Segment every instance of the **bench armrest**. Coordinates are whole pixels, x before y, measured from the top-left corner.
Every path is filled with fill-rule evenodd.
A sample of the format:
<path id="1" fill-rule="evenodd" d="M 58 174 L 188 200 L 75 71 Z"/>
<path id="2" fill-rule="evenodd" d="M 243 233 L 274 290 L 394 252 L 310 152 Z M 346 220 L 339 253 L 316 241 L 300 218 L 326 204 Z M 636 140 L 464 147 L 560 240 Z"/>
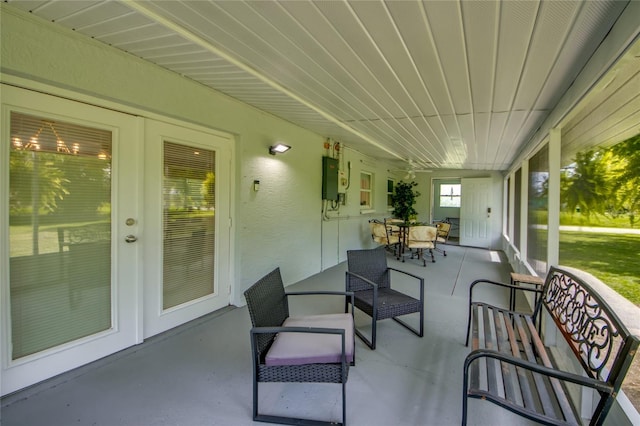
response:
<path id="1" fill-rule="evenodd" d="M 515 284 L 509 284 L 495 281 L 486 279 L 479 279 L 474 281 L 470 284 L 469 291 L 469 306 L 473 301 L 473 291 L 476 285 L 481 284 L 488 284 L 501 287 L 506 288 L 513 290 L 529 291 L 530 292 L 541 294 L 543 290 L 541 288 L 537 287 L 520 286 Z"/>
<path id="2" fill-rule="evenodd" d="M 464 377 L 465 387 L 467 383 L 468 370 L 472 362 L 480 358 L 492 358 L 538 373 L 561 380 L 592 388 L 604 393 L 611 394 L 614 387 L 603 381 L 580 375 L 573 373 L 555 369 L 506 354 L 495 350 L 485 349 L 478 349 L 473 351 L 466 357 L 464 365 Z"/>
<path id="3" fill-rule="evenodd" d="M 479 279 L 472 282 L 469 289 L 471 294 L 474 287 L 478 284 L 484 283 L 487 284 L 496 285 L 501 287 L 520 290 L 541 293 L 543 290 L 538 287 L 531 287 L 521 286 L 516 284 L 512 284 L 504 283 L 486 279 Z"/>

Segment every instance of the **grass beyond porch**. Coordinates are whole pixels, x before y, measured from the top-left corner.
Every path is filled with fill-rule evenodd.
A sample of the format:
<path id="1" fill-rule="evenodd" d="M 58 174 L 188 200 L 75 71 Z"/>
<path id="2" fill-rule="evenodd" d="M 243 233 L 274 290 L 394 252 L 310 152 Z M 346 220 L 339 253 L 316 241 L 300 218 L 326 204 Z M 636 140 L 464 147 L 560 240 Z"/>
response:
<path id="1" fill-rule="evenodd" d="M 640 307 L 640 262 L 638 256 L 640 252 L 640 234 L 624 234 L 560 231 L 560 264 L 577 268 L 591 273 L 634 304 Z"/>

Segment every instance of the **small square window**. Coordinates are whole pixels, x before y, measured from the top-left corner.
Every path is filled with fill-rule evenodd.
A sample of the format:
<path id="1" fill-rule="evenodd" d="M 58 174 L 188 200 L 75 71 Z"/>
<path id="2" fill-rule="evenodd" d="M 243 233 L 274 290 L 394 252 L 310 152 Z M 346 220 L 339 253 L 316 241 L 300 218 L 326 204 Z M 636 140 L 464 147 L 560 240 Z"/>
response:
<path id="1" fill-rule="evenodd" d="M 440 184 L 440 190 L 439 207 L 455 207 L 459 208 L 461 204 L 461 184 Z"/>
<path id="2" fill-rule="evenodd" d="M 373 204 L 373 198 L 372 183 L 373 181 L 372 174 L 367 172 L 361 172 L 360 177 L 360 209 L 370 209 Z"/>

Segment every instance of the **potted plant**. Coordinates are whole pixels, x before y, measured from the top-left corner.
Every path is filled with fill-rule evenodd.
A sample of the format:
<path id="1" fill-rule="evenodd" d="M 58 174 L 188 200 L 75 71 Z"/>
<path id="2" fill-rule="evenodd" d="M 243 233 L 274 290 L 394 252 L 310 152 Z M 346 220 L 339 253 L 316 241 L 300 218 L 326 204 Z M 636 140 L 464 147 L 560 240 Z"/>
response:
<path id="1" fill-rule="evenodd" d="M 414 207 L 416 203 L 416 198 L 421 194 L 413 189 L 418 185 L 415 181 L 407 182 L 399 181 L 395 187 L 394 192 L 391 196 L 393 211 L 393 215 L 397 218 L 401 219 L 405 222 L 409 221 L 411 217 L 417 215 L 417 212 Z"/>

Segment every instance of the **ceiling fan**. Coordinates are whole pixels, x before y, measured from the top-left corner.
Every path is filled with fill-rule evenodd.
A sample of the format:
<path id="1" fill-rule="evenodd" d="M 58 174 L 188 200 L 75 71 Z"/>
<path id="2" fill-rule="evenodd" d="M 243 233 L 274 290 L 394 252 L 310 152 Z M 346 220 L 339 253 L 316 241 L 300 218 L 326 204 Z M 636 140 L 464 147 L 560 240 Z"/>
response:
<path id="1" fill-rule="evenodd" d="M 415 179 L 416 175 L 414 170 L 411 168 L 410 167 L 407 171 L 406 175 L 402 178 L 405 180 L 411 179 L 411 180 Z"/>
<path id="2" fill-rule="evenodd" d="M 431 170 L 429 169 L 417 169 L 415 164 L 413 160 L 411 160 L 411 159 L 407 161 L 407 168 L 393 170 L 391 171 L 398 172 L 404 172 L 405 174 L 403 178 L 401 179 L 406 180 L 412 180 L 416 178 L 416 172 L 431 172 Z"/>

